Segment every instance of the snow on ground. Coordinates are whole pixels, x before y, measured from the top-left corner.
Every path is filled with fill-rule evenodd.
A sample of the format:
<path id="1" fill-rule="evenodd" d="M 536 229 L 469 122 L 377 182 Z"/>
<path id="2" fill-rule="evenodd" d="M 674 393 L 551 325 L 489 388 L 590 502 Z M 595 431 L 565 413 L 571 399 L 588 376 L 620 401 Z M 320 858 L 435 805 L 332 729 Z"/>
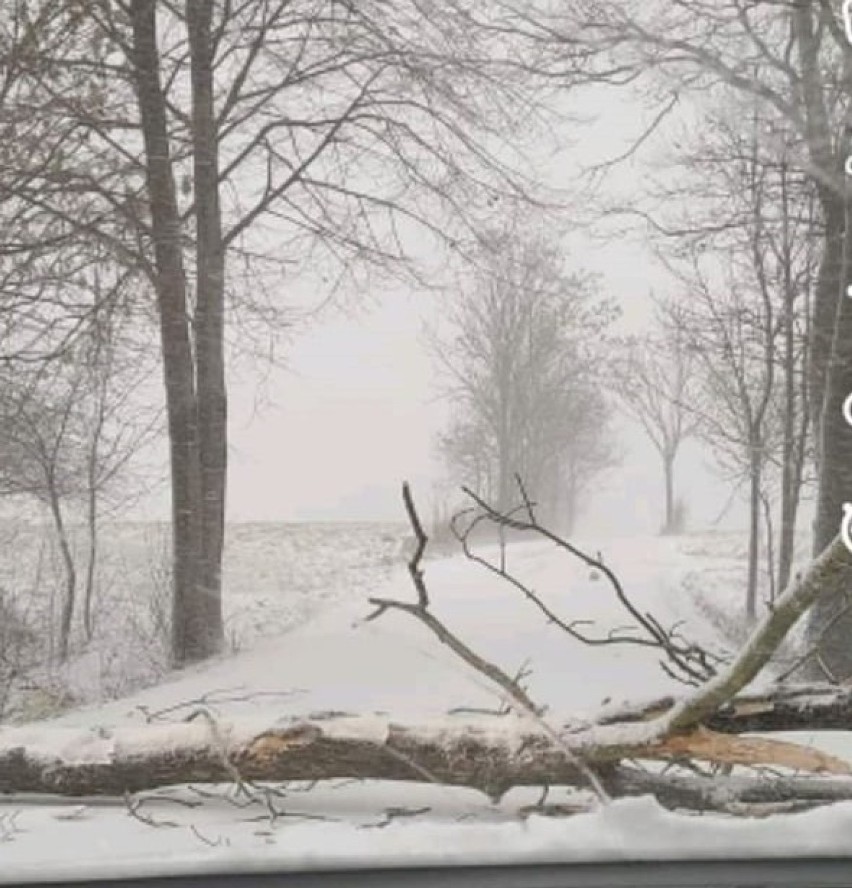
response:
<path id="1" fill-rule="evenodd" d="M 13 797 L 0 802 L 0 881 L 11 880 L 271 868 L 540 861 L 712 856 L 847 853 L 852 805 L 749 822 L 708 815 L 698 817 L 667 812 L 648 798 L 621 801 L 594 812 L 563 819 L 518 816 L 519 808 L 537 801 L 538 790 L 513 790 L 496 805 L 474 791 L 424 785 L 349 780 L 310 786 L 290 784 L 268 803 L 236 800 L 232 787 L 177 788 L 146 794 L 132 811 L 122 802 Z M 215 662 L 169 675 L 162 683 L 122 699 L 78 709 L 37 727 L 39 731 L 70 727 L 133 726 L 153 717 L 179 719 L 202 704 L 215 716 L 277 716 L 332 710 L 391 713 L 398 718 L 443 714 L 455 707 L 497 708 L 501 701 L 490 687 L 408 615 L 390 611 L 368 623 L 369 594 L 412 600 L 414 593 L 402 563 L 391 556 L 377 569 L 375 546 L 351 546 L 347 572 L 333 574 L 335 547 L 329 543 L 321 554 L 281 545 L 280 535 L 246 530 L 253 552 L 229 577 L 237 599 L 230 612 L 249 614 L 243 649 Z M 591 713 L 607 703 L 648 698 L 680 688 L 663 674 L 652 651 L 636 647 L 586 647 L 551 625 L 514 588 L 458 557 L 426 562 L 433 612 L 479 653 L 512 674 L 527 661 L 529 694 L 564 717 Z M 719 647 L 725 643 L 683 586 L 686 577 L 699 575 L 705 589 L 736 584 L 732 563 L 706 551 L 697 538 L 622 538 L 608 541 L 601 552 L 637 605 L 665 622 L 686 621 L 683 630 Z M 585 631 L 603 634 L 626 623 L 604 578 L 543 543 L 511 545 L 508 566 L 564 618 L 591 620 Z M 312 583 L 304 620 L 279 621 L 279 615 L 293 611 L 271 592 L 277 582 L 284 601 L 307 576 Z M 547 801 L 567 800 L 569 794 L 554 789 Z M 834 744 L 836 753 L 848 754 L 847 743 Z"/>
<path id="2" fill-rule="evenodd" d="M 224 600 L 227 642 L 230 652 L 252 649 L 260 639 L 282 635 L 340 599 L 364 596 L 402 564 L 400 552 L 408 529 L 403 526 L 379 524 L 283 524 L 245 523 L 229 525 L 223 567 Z M 73 639 L 71 660 L 58 670 L 46 665 L 36 670 L 18 707 L 27 718 L 51 715 L 69 704 L 100 703 L 165 679 L 168 637 L 168 527 L 154 523 L 106 523 L 101 533 L 94 639 L 87 644 L 78 635 Z M 0 525 L 0 551 L 12 557 L 0 555 L 0 604 L 5 597 L 16 605 L 19 616 L 43 644 L 37 655 L 49 655 L 54 646 L 59 618 L 59 590 L 64 584 L 55 544 L 50 535 L 36 525 Z M 86 565 L 85 537 L 81 533 L 74 537 L 79 565 Z"/>

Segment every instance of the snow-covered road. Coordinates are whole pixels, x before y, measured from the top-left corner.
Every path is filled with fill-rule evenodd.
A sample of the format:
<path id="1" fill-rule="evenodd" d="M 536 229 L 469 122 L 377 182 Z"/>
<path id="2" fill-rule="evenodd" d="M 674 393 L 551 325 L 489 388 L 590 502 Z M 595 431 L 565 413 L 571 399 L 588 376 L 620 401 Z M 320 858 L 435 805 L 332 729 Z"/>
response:
<path id="1" fill-rule="evenodd" d="M 258 640 L 252 650 L 172 676 L 167 682 L 122 700 L 73 712 L 58 720 L 64 723 L 116 722 L 141 708 L 158 710 L 219 692 L 212 699 L 228 699 L 217 708 L 226 714 L 259 706 L 301 712 L 321 710 L 384 711 L 405 713 L 440 712 L 459 706 L 500 707 L 496 689 L 444 647 L 432 633 L 409 614 L 389 611 L 373 622 L 363 620 L 373 610 L 362 588 L 350 597 L 339 597 L 314 619 L 278 637 Z M 514 587 L 461 557 L 425 562 L 425 578 L 430 591 L 432 611 L 468 645 L 512 675 L 526 662 L 532 671 L 527 683 L 534 700 L 566 713 L 598 708 L 604 699 L 647 697 L 677 686 L 660 671 L 657 652 L 636 646 L 586 646 L 546 620 L 545 616 Z M 516 544 L 508 549 L 507 567 L 565 621 L 589 621 L 577 629 L 597 638 L 631 622 L 610 585 L 575 559 L 545 543 Z M 664 624 L 686 619 L 684 631 L 707 635 L 689 601 L 677 593 L 683 574 L 692 565 L 673 541 L 651 537 L 613 540 L 602 554 L 639 610 L 651 612 Z M 415 593 L 403 567 L 371 594 L 413 602 Z M 482 552 L 496 560 L 496 549 Z"/>

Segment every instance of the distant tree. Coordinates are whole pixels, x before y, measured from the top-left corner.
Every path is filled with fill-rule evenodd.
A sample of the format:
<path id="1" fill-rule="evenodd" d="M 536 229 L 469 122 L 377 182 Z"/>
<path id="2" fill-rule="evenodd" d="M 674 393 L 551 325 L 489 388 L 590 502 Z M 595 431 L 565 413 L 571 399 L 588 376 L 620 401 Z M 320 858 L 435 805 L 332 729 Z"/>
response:
<path id="1" fill-rule="evenodd" d="M 613 354 L 609 377 L 625 412 L 639 422 L 662 461 L 664 488 L 664 518 L 661 529 L 664 534 L 679 532 L 675 488 L 675 462 L 683 442 L 695 434 L 698 422 L 689 402 L 690 389 L 694 384 L 695 360 L 683 334 L 675 326 L 669 325 L 657 333 L 641 337 L 631 336 L 619 343 Z"/>
<path id="2" fill-rule="evenodd" d="M 494 495 L 495 487 L 494 469 L 497 464 L 492 439 L 486 424 L 481 417 L 468 415 L 456 408 L 457 415 L 451 422 L 448 428 L 438 436 L 438 447 L 451 475 L 461 480 L 483 495 L 490 498 Z"/>
<path id="3" fill-rule="evenodd" d="M 693 414 L 699 418 L 698 431 L 734 484 L 746 484 L 749 510 L 748 555 L 745 613 L 750 620 L 756 618 L 763 508 L 762 499 L 770 457 L 778 448 L 778 414 L 773 410 L 775 389 L 775 356 L 777 329 L 771 312 L 766 313 L 755 302 L 749 287 L 728 272 L 721 281 L 713 281 L 696 262 L 694 283 L 679 315 L 690 349 L 695 355 L 699 378 L 698 395 L 692 406 Z"/>
<path id="4" fill-rule="evenodd" d="M 615 453 L 608 438 L 609 411 L 597 373 L 603 356 L 602 336 L 614 314 L 610 306 L 597 296 L 593 281 L 587 276 L 566 271 L 557 245 L 540 235 L 521 234 L 518 226 L 490 236 L 481 249 L 476 276 L 469 288 L 459 294 L 450 314 L 451 331 L 442 340 L 435 339 L 433 349 L 446 377 L 446 391 L 454 406 L 455 420 L 441 440 L 444 453 L 462 481 L 507 510 L 517 495 L 516 476 L 520 476 L 548 519 L 566 530 L 574 523 L 583 491 L 598 474 L 613 463 Z"/>
<path id="5" fill-rule="evenodd" d="M 28 379 L 4 374 L 0 388 L 0 493 L 7 496 L 32 498 L 47 508 L 53 526 L 62 564 L 64 584 L 60 610 L 57 655 L 60 661 L 67 659 L 72 620 L 78 594 L 79 576 L 67 514 L 69 501 L 82 495 L 85 488 L 85 455 L 86 447 L 82 403 L 82 376 L 76 373 L 64 378 L 53 364 L 48 372 L 42 369 Z"/>
<path id="6" fill-rule="evenodd" d="M 589 381 L 587 385 L 575 390 L 566 397 L 556 425 L 553 441 L 552 471 L 555 485 L 543 493 L 542 498 L 554 518 L 554 526 L 564 533 L 571 533 L 593 486 L 603 473 L 616 466 L 621 461 L 621 451 L 613 438 L 610 422 L 612 411 L 610 405 L 603 396 L 601 383 Z"/>

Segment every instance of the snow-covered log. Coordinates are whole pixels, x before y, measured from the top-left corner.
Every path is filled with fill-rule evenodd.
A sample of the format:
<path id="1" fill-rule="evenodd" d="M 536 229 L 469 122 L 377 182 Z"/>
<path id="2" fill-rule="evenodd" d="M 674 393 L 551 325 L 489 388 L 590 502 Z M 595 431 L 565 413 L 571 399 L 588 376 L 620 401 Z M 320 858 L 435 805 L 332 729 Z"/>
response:
<path id="1" fill-rule="evenodd" d="M 605 780 L 615 778 L 615 765 L 624 758 L 664 761 L 701 760 L 717 764 L 774 765 L 796 770 L 848 776 L 852 772 L 846 763 L 807 747 L 772 740 L 725 735 L 703 729 L 645 743 L 642 724 L 623 725 L 617 738 L 610 725 L 596 741 L 597 729 L 559 731 L 559 744 L 534 724 L 514 716 L 447 717 L 401 724 L 381 715 L 322 716 L 271 722 L 218 722 L 209 717 L 174 723 L 156 723 L 113 729 L 8 728 L 0 731 L 0 792 L 115 796 L 175 784 L 307 781 L 340 778 L 362 778 L 435 783 L 476 788 L 495 798 L 516 785 L 586 785 L 586 778 L 577 766 L 576 751 Z"/>
<path id="2" fill-rule="evenodd" d="M 436 783 L 474 787 L 495 797 L 514 785 L 577 784 L 581 781 L 575 762 L 553 746 L 547 737 L 526 727 L 515 717 L 483 716 L 471 719 L 454 716 L 405 724 L 390 721 L 386 716 L 321 716 L 277 722 L 224 722 L 202 719 L 168 724 L 154 723 L 110 730 L 58 729 L 32 727 L 0 729 L 0 792 L 58 793 L 64 795 L 117 795 L 174 784 L 314 780 L 341 778 L 365 778 Z"/>

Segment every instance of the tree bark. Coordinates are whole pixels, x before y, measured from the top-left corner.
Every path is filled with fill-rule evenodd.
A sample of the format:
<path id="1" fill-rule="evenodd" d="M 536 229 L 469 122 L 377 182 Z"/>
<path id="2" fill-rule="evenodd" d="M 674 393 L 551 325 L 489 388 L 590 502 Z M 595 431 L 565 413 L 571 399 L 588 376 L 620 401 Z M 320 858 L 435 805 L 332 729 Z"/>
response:
<path id="1" fill-rule="evenodd" d="M 818 500 L 814 539 L 814 554 L 818 554 L 838 532 L 843 500 L 852 499 L 852 462 L 848 459 L 852 453 L 852 431 L 843 420 L 842 407 L 844 399 L 851 392 L 850 335 L 852 328 L 852 307 L 848 298 L 841 298 L 847 273 L 848 234 L 843 234 L 849 209 L 832 197 L 825 208 L 826 222 L 825 246 L 817 285 L 810 352 L 813 393 L 812 401 L 819 413 L 817 455 L 819 470 Z"/>
<path id="2" fill-rule="evenodd" d="M 819 481 L 815 536 L 815 552 L 826 546 L 841 524 L 844 503 L 852 501 L 852 427 L 844 418 L 844 402 L 852 393 L 852 297 L 847 295 L 847 289 L 852 283 L 852 185 L 848 174 L 844 176 L 844 159 L 852 153 L 852 117 L 847 117 L 840 144 L 841 156 L 838 173 L 843 177 L 842 198 L 840 203 L 833 195 L 826 209 L 826 216 L 831 215 L 831 239 L 833 246 L 828 257 L 832 263 L 820 283 L 825 287 L 825 299 L 831 310 L 831 329 L 830 343 L 826 356 L 825 385 L 822 403 L 819 445 Z M 852 584 L 852 577 L 847 577 L 846 582 L 830 595 L 823 595 L 812 610 L 808 632 L 812 640 L 820 639 L 820 667 L 838 680 L 852 678 L 852 614 L 847 607 Z M 843 78 L 846 86 L 852 86 L 852 49 L 847 47 L 843 54 Z M 824 346 L 827 338 L 823 335 L 821 342 Z"/>
<path id="3" fill-rule="evenodd" d="M 779 532 L 778 572 L 778 586 L 783 589 L 788 583 L 793 562 L 795 543 L 795 532 L 802 478 L 802 464 L 805 442 L 797 432 L 805 405 L 798 402 L 797 393 L 798 388 L 795 327 L 795 310 L 796 288 L 792 280 L 792 246 L 791 239 L 787 168 L 786 157 L 781 171 L 782 255 L 784 284 L 783 299 L 783 360 L 784 400 L 781 493 L 781 516 Z"/>
<path id="4" fill-rule="evenodd" d="M 775 539 L 775 534 L 771 504 L 765 491 L 761 488 L 760 495 L 762 513 L 765 529 L 766 548 L 765 561 L 768 585 L 767 596 L 768 606 L 772 606 L 777 595 L 776 574 Z"/>
<path id="5" fill-rule="evenodd" d="M 94 634 L 94 605 L 99 549 L 99 501 L 100 487 L 98 474 L 101 464 L 100 444 L 104 431 L 107 393 L 109 386 L 109 369 L 99 368 L 96 363 L 98 377 L 96 381 L 97 398 L 88 445 L 86 483 L 86 517 L 88 544 L 85 584 L 83 592 L 83 626 L 87 641 L 91 641 Z M 107 335 L 98 330 L 98 336 Z M 99 341 L 98 346 L 99 352 L 102 345 Z"/>
<path id="6" fill-rule="evenodd" d="M 823 14 L 819 4 L 802 0 L 793 7 L 791 20 L 801 68 L 801 87 L 805 113 L 805 133 L 810 161 L 820 174 L 818 190 L 825 229 L 823 253 L 817 282 L 811 328 L 809 380 L 813 427 L 816 436 L 819 485 L 813 544 L 814 555 L 822 551 L 837 532 L 841 520 L 843 501 L 852 501 L 852 431 L 843 420 L 841 410 L 844 399 L 852 392 L 852 300 L 843 296 L 849 276 L 850 241 L 852 234 L 848 181 L 843 183 L 845 154 L 850 148 L 848 122 L 837 151 L 833 150 L 836 138 L 830 127 L 819 57 L 820 41 L 814 24 Z M 824 666 L 840 680 L 852 675 L 852 613 L 836 619 L 830 631 L 823 636 L 824 627 L 837 613 L 849 591 L 850 578 L 847 574 L 845 581 L 826 591 L 811 611 L 808 633 L 811 642 L 821 641 Z M 844 83 L 852 84 L 852 48 L 841 47 Z"/>
<path id="7" fill-rule="evenodd" d="M 843 417 L 843 403 L 852 393 L 852 299 L 841 294 L 835 302 L 837 307 L 835 329 L 827 377 L 825 398 L 821 421 L 821 444 L 819 486 L 815 538 L 815 551 L 825 546 L 827 537 L 838 532 L 843 514 L 843 502 L 852 502 L 852 430 Z M 811 613 L 809 633 L 812 639 L 819 638 L 822 664 L 835 679 L 844 681 L 852 676 L 852 610 L 835 619 L 830 629 L 824 632 L 824 627 L 841 610 L 846 608 L 852 586 L 852 577 L 848 577 L 842 585 L 817 601 Z M 852 205 L 847 205 L 847 218 L 845 238 L 845 257 L 852 255 Z M 843 291 L 847 280 L 852 284 L 847 257 L 843 259 L 844 274 L 839 283 Z"/>
<path id="8" fill-rule="evenodd" d="M 55 479 L 51 477 L 47 480 L 49 508 L 52 516 L 62 559 L 65 578 L 65 587 L 60 614 L 58 656 L 59 662 L 65 662 L 68 658 L 71 628 L 75 604 L 77 584 L 77 573 L 71 546 L 62 512 L 60 497 L 56 487 Z"/>
<path id="9" fill-rule="evenodd" d="M 94 633 L 94 617 L 93 613 L 98 554 L 98 538 L 99 524 L 97 479 L 96 475 L 99 452 L 97 438 L 93 435 L 88 456 L 86 517 L 88 546 L 85 585 L 83 592 L 83 626 L 87 641 L 91 641 Z"/>
<path id="10" fill-rule="evenodd" d="M 206 615 L 204 638 L 201 642 L 204 656 L 218 653 L 224 644 L 221 585 L 221 574 L 224 540 L 227 461 L 227 402 L 224 347 L 224 307 L 225 265 L 219 192 L 218 141 L 214 107 L 213 74 L 212 0 L 192 0 L 185 5 L 191 62 L 193 157 L 196 223 L 197 283 L 195 326 L 201 503 L 202 540 L 200 585 L 203 591 Z"/>
<path id="11" fill-rule="evenodd" d="M 809 385 L 811 396 L 812 421 L 818 446 L 824 437 L 822 420 L 827 394 L 829 365 L 838 305 L 838 299 L 843 276 L 843 235 L 845 214 L 842 200 L 827 189 L 821 188 L 820 195 L 825 227 L 822 256 L 818 273 L 814 297 L 809 354 Z M 822 535 L 828 531 L 817 518 L 813 548 L 816 555 L 826 543 Z M 817 468 L 821 473 L 822 465 L 821 446 L 816 447 Z"/>
<path id="12" fill-rule="evenodd" d="M 750 622 L 756 618 L 756 607 L 759 572 L 760 546 L 761 479 L 761 454 L 756 442 L 752 440 L 751 445 L 749 476 L 750 495 L 749 500 L 749 529 L 747 583 L 746 598 L 746 617 Z"/>
<path id="13" fill-rule="evenodd" d="M 177 205 L 167 126 L 166 105 L 160 78 L 160 63 L 156 37 L 156 0 L 135 0 L 132 4 L 133 63 L 146 160 L 146 177 L 154 244 L 157 304 L 159 317 L 170 451 L 172 508 L 173 560 L 172 656 L 175 666 L 206 657 L 210 653 L 206 629 L 208 614 L 201 583 L 201 480 L 195 380 L 184 267 L 181 247 L 182 235 Z"/>

